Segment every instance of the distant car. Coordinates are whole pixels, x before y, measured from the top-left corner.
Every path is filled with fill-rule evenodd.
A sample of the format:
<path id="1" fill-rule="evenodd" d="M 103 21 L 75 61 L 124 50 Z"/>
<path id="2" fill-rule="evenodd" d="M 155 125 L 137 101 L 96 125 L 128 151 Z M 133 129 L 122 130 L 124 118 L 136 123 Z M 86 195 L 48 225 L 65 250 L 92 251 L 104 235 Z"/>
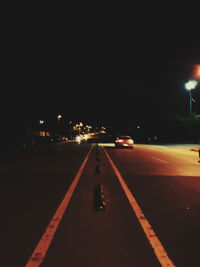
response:
<path id="1" fill-rule="evenodd" d="M 116 148 L 123 147 L 128 147 L 133 148 L 134 146 L 134 140 L 129 136 L 120 136 L 116 138 L 115 142 L 115 146 Z"/>

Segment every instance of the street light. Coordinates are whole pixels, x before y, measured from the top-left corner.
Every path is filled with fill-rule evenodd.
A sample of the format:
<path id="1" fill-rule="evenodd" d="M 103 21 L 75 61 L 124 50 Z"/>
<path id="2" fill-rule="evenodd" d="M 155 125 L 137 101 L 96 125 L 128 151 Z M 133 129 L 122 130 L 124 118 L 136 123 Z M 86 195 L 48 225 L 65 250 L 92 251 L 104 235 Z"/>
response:
<path id="1" fill-rule="evenodd" d="M 44 124 L 45 121 L 44 120 L 40 120 L 37 122 L 41 125 Z"/>
<path id="2" fill-rule="evenodd" d="M 58 123 L 62 117 L 61 113 L 60 115 L 59 113 L 57 116 Z"/>
<path id="3" fill-rule="evenodd" d="M 198 84 L 196 80 L 191 80 L 186 83 L 185 84 L 185 89 L 189 91 L 190 103 L 190 139 L 191 143 L 193 142 L 193 138 L 192 125 L 192 102 L 193 98 L 192 100 L 191 90 L 195 89 L 197 85 Z"/>

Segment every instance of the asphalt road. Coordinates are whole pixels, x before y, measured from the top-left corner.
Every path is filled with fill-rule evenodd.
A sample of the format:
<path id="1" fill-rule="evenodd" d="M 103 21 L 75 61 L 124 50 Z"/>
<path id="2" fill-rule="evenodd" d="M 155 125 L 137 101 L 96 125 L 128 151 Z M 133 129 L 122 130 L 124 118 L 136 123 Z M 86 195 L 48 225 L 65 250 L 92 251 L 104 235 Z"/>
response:
<path id="1" fill-rule="evenodd" d="M 1 259 L 1 266 L 15 267 L 28 266 L 45 266 L 49 267 L 70 266 L 133 266 L 139 267 L 164 266 L 196 267 L 200 265 L 199 255 L 200 223 L 200 166 L 198 153 L 182 147 L 164 146 L 136 145 L 135 149 L 116 149 L 110 144 L 99 144 L 98 149 L 96 145 L 69 143 L 65 142 L 58 144 L 36 148 L 31 151 L 2 158 L 0 164 L 0 175 L 1 179 L 0 196 L 1 217 L 0 224 L 1 237 L 0 241 Z M 105 206 L 105 210 L 99 211 L 96 206 L 97 198 L 95 189 L 98 184 L 102 184 Z M 129 193 L 125 192 L 119 179 L 120 174 L 130 191 Z M 162 261 L 164 250 L 171 265 L 166 265 Z M 143 221 L 148 224 L 146 233 L 142 225 Z M 110 161 L 117 167 L 118 177 Z M 36 249 L 39 243 L 42 248 L 42 253 Z M 62 200 L 70 193 L 68 202 Z M 137 204 L 130 203 L 132 197 Z M 79 179 L 76 186 L 73 179 Z M 58 211 L 62 210 L 63 214 L 58 215 Z M 60 208 L 63 204 L 67 210 Z M 70 184 L 74 184 L 73 191 Z"/>

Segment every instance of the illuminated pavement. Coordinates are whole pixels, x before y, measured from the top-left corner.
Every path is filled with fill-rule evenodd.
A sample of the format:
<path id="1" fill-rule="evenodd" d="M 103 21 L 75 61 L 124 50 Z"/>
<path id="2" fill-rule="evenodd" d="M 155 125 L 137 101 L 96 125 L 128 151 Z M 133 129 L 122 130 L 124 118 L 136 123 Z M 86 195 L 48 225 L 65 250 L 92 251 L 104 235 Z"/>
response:
<path id="1" fill-rule="evenodd" d="M 155 234 L 174 266 L 199 266 L 198 256 L 200 232 L 200 166 L 198 153 L 190 150 L 173 147 L 142 145 L 136 145 L 134 149 L 114 149 L 113 144 L 102 144 L 97 155 L 96 144 L 92 149 L 74 192 L 53 239 L 40 266 L 153 266 L 161 266 L 152 245 L 135 214 L 108 158 L 110 158 L 124 180 Z M 62 143 L 30 152 L 15 159 L 2 163 L 0 172 L 1 180 L 1 218 L 1 236 L 0 247 L 2 256 L 1 261 L 1 266 L 25 266 L 52 219 L 88 153 L 92 145 L 69 143 Z M 95 187 L 98 183 L 103 185 L 106 207 L 105 211 L 97 211 L 95 204 Z M 100 174 L 95 171 L 98 163 L 100 167 Z M 32 262 L 37 265 L 38 254 Z"/>

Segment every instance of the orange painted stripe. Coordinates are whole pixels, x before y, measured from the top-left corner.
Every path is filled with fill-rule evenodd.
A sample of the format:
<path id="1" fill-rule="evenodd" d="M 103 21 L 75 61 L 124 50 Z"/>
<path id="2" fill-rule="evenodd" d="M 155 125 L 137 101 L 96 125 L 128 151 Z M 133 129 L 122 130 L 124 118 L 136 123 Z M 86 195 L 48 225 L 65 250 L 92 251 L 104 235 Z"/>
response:
<path id="1" fill-rule="evenodd" d="M 150 224 L 144 215 L 144 214 L 135 199 L 125 182 L 122 176 L 117 168 L 111 159 L 104 147 L 103 146 L 103 149 L 110 163 L 113 168 L 118 179 L 130 203 L 135 213 L 137 218 L 141 225 L 145 234 L 153 249 L 156 256 L 162 267 L 176 267 L 168 256 L 167 253 L 155 233 Z"/>
<path id="2" fill-rule="evenodd" d="M 93 147 L 93 144 L 86 157 L 76 175 L 72 183 L 65 196 L 57 210 L 49 224 L 46 229 L 41 239 L 33 252 L 26 265 L 26 267 L 39 267 L 42 262 L 45 256 L 54 236 L 57 229 L 61 221 L 63 216 L 72 196 L 80 178 L 84 168 L 86 164 Z"/>

